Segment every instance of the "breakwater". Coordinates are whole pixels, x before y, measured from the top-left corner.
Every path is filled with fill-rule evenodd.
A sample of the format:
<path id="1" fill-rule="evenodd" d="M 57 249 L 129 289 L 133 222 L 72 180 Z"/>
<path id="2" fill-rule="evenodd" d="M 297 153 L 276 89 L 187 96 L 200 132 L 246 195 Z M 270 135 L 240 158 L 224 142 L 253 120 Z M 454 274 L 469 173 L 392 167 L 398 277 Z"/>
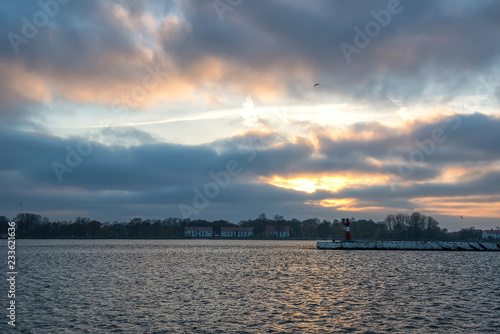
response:
<path id="1" fill-rule="evenodd" d="M 450 242 L 428 241 L 358 241 L 338 241 L 334 242 L 317 242 L 317 249 L 340 249 L 363 250 L 431 250 L 454 251 L 500 251 L 500 242 Z"/>

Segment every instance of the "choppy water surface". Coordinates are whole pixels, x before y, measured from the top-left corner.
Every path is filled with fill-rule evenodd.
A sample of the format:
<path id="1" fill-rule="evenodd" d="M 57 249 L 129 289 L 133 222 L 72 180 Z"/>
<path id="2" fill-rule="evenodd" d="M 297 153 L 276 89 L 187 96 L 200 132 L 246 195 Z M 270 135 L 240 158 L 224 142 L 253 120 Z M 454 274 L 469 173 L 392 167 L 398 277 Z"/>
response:
<path id="1" fill-rule="evenodd" d="M 17 249 L 18 274 L 17 291 L 17 332 L 5 325 L 5 314 L 0 330 L 4 333 L 329 333 L 500 333 L 500 253 L 409 251 L 325 251 L 315 250 L 315 242 L 307 241 L 181 240 L 18 240 Z M 2 279 L 2 310 L 6 307 L 6 283 Z M 6 248 L 3 242 L 0 250 L 6 255 Z M 3 262 L 1 271 L 7 271 Z"/>

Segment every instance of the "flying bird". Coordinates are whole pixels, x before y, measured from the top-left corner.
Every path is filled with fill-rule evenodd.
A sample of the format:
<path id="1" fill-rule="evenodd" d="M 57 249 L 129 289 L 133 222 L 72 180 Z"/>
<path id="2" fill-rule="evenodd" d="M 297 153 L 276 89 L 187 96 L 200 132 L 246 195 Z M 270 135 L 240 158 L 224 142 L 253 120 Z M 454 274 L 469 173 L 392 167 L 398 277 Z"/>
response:
<path id="1" fill-rule="evenodd" d="M 19 201 L 19 205 L 22 206 L 24 206 L 20 203 Z"/>
<path id="2" fill-rule="evenodd" d="M 464 219 L 463 216 L 460 216 L 461 219 Z"/>
<path id="3" fill-rule="evenodd" d="M 321 84 L 317 83 L 315 84 L 314 84 L 313 88 L 320 85 Z"/>

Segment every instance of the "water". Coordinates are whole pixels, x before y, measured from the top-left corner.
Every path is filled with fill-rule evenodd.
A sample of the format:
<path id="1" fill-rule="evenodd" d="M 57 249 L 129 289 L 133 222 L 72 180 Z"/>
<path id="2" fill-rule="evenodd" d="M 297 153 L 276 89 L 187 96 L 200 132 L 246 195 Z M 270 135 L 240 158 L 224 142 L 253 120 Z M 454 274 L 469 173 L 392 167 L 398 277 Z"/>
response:
<path id="1" fill-rule="evenodd" d="M 3 314 L 0 333 L 500 333 L 500 253 L 405 251 L 323 251 L 315 249 L 315 242 L 303 241 L 184 240 L 17 240 L 17 326 L 15 332 L 7 325 Z M 0 292 L 3 311 L 7 306 L 7 287 L 3 279 Z M 1 253 L 6 257 L 6 243 L 2 242 Z M 3 259 L 1 271 L 7 273 Z"/>

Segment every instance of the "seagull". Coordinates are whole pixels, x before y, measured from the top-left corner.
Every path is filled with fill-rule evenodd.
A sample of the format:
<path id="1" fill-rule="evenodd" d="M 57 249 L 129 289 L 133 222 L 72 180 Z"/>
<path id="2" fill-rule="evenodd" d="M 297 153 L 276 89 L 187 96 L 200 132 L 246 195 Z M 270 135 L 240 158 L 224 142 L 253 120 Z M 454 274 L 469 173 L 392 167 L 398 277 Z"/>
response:
<path id="1" fill-rule="evenodd" d="M 320 85 L 321 84 L 317 83 L 315 84 L 314 84 L 313 88 Z"/>
<path id="2" fill-rule="evenodd" d="M 460 216 L 461 219 L 464 219 L 463 216 Z"/>

